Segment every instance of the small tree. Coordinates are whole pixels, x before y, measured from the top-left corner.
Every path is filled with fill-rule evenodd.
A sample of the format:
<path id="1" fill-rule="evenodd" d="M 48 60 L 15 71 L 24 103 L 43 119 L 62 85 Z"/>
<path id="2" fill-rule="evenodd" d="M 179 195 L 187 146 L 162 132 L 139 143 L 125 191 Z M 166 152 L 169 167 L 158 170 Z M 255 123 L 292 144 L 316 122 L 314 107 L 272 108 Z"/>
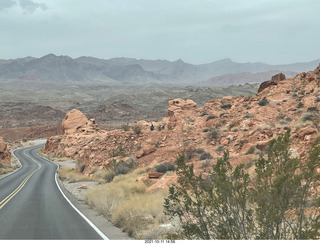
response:
<path id="1" fill-rule="evenodd" d="M 269 143 L 268 155 L 264 156 L 261 152 L 259 159 L 255 162 L 256 174 L 254 181 L 250 179 L 249 175 L 245 172 L 243 163 L 233 169 L 229 161 L 229 154 L 226 150 L 223 157 L 218 159 L 212 170 L 204 175 L 195 175 L 193 164 L 187 164 L 184 155 L 179 155 L 176 161 L 177 167 L 178 185 L 172 185 L 169 189 L 169 195 L 165 200 L 164 206 L 166 214 L 172 217 L 178 217 L 181 224 L 181 231 L 174 237 L 192 239 L 320 239 L 320 197 L 318 191 L 320 187 L 320 176 L 319 172 L 320 152 L 319 139 L 313 144 L 306 161 L 292 157 L 290 149 L 290 129 L 285 134 L 280 136 Z"/>
<path id="2" fill-rule="evenodd" d="M 257 221 L 257 227 L 256 231 L 257 239 L 314 239 L 319 238 L 319 213 L 320 201 L 319 194 L 316 192 L 319 185 L 319 174 L 316 169 L 319 169 L 320 147 L 317 143 L 314 143 L 307 162 L 303 163 L 300 159 L 292 157 L 290 151 L 290 129 L 286 133 L 271 141 L 269 145 L 269 150 L 267 160 L 261 154 L 259 159 L 256 163 L 256 171 L 257 175 L 255 185 L 253 197 L 256 205 L 255 209 Z"/>
<path id="3" fill-rule="evenodd" d="M 201 174 L 196 176 L 194 172 L 193 164 L 187 165 L 184 155 L 180 155 L 176 160 L 177 168 L 178 182 L 180 186 L 172 185 L 169 189 L 169 196 L 165 200 L 165 214 L 169 215 L 173 217 L 177 216 L 181 222 L 182 230 L 177 236 L 177 238 L 197 239 L 250 239 L 253 226 L 252 223 L 252 212 L 248 207 L 247 203 L 249 194 L 248 188 L 249 180 L 249 175 L 244 172 L 242 164 L 236 167 L 233 172 L 229 160 L 229 153 L 225 152 L 223 157 L 218 160 L 216 165 L 214 165 L 212 171 L 205 177 Z"/>

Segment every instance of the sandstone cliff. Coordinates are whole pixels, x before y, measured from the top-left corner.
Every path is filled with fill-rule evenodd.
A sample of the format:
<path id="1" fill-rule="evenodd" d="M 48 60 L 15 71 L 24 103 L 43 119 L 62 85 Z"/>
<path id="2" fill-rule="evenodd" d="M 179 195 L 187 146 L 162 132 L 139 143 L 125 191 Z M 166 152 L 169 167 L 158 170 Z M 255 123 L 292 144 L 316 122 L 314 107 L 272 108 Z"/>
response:
<path id="1" fill-rule="evenodd" d="M 318 112 L 320 108 L 320 66 L 314 71 L 301 73 L 290 79 L 285 79 L 284 75 L 280 74 L 272 78 L 272 80 L 262 84 L 257 94 L 249 97 L 240 96 L 212 99 L 199 108 L 193 100 L 174 99 L 169 101 L 168 116 L 157 122 L 138 121 L 133 130 L 128 131 L 121 129 L 107 131 L 100 129 L 92 120 L 88 120 L 80 111 L 74 110 L 67 114 L 62 124 L 64 135 L 49 138 L 44 151 L 56 155 L 79 158 L 84 167 L 83 173 L 88 175 L 93 174 L 92 168 L 107 169 L 110 165 L 111 160 L 119 161 L 131 155 L 137 158 L 140 167 L 147 167 L 151 168 L 163 162 L 174 162 L 176 157 L 179 153 L 184 152 L 195 165 L 195 171 L 201 172 L 214 163 L 216 158 L 221 157 L 224 150 L 229 150 L 232 164 L 247 163 L 246 169 L 251 170 L 250 160 L 257 158 L 260 152 L 266 151 L 269 141 L 273 138 L 284 133 L 287 128 L 292 128 L 292 141 L 291 150 L 294 156 L 304 157 L 306 151 L 319 134 L 320 117 Z M 155 180 L 149 189 L 153 191 L 159 188 L 164 188 L 176 180 L 176 174 L 164 174 L 160 180 Z M 149 129 L 153 123 L 154 131 Z"/>

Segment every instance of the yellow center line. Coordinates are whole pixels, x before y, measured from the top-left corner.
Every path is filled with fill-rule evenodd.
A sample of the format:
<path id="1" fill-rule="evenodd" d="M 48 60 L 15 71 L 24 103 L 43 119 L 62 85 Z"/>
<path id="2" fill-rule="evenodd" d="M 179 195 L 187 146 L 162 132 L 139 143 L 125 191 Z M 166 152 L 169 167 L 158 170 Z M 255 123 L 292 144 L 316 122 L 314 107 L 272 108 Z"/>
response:
<path id="1" fill-rule="evenodd" d="M 0 202 L 0 209 L 1 209 L 16 195 L 17 195 L 20 190 L 24 187 L 27 182 L 33 175 L 35 173 L 41 168 L 41 164 L 35 160 L 33 159 L 28 155 L 24 152 L 23 153 L 38 165 L 37 169 L 36 169 L 28 175 L 16 189 L 12 192 L 4 199 Z"/>

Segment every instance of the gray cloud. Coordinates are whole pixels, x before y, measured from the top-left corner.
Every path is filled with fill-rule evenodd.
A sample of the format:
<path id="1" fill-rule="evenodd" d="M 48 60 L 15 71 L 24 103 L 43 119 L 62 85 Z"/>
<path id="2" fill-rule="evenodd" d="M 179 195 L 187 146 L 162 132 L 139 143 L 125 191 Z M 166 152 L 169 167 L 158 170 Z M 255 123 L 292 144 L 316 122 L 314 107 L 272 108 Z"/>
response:
<path id="1" fill-rule="evenodd" d="M 43 3 L 37 3 L 33 1 L 29 0 L 19 0 L 20 7 L 27 13 L 31 14 L 32 13 L 38 9 L 39 8 L 43 10 L 44 11 L 49 8 L 47 6 L 47 5 Z"/>
<path id="2" fill-rule="evenodd" d="M 75 57 L 84 56 L 94 56 L 102 58 L 121 57 L 130 57 L 150 59 L 167 59 L 172 61 L 180 58 L 187 62 L 194 63 L 205 63 L 228 57 L 238 62 L 255 62 L 259 61 L 275 64 L 302 61 L 311 61 L 320 57 L 319 43 L 320 37 L 319 27 L 320 17 L 318 13 L 320 8 L 320 0 L 261 0 L 257 1 L 247 0 L 147 0 L 47 0 L 0 0 L 0 27 L 1 31 L 0 46 L 0 59 L 28 56 L 40 57 L 50 53 Z"/>
<path id="3" fill-rule="evenodd" d="M 12 0 L 1 0 L 0 3 L 0 11 L 10 8 L 18 4 L 14 1 Z"/>

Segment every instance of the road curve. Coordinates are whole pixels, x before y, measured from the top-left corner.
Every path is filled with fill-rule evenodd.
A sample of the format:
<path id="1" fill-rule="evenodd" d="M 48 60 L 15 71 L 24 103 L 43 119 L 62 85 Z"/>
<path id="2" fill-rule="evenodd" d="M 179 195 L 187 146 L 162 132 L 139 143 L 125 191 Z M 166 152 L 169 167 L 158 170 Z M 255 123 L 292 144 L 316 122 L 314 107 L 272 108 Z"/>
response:
<path id="1" fill-rule="evenodd" d="M 44 145 L 19 149 L 14 151 L 14 155 L 18 158 L 22 165 L 20 169 L 14 173 L 4 178 L 0 179 L 0 239 L 6 240 L 10 239 L 21 240 L 30 240 L 43 239 L 48 240 L 53 239 L 74 240 L 79 239 L 83 240 L 90 239 L 102 239 L 106 237 L 98 233 L 100 230 L 94 230 L 90 225 L 67 201 L 57 186 L 55 176 L 57 169 L 57 165 L 37 155 L 35 151 Z"/>

